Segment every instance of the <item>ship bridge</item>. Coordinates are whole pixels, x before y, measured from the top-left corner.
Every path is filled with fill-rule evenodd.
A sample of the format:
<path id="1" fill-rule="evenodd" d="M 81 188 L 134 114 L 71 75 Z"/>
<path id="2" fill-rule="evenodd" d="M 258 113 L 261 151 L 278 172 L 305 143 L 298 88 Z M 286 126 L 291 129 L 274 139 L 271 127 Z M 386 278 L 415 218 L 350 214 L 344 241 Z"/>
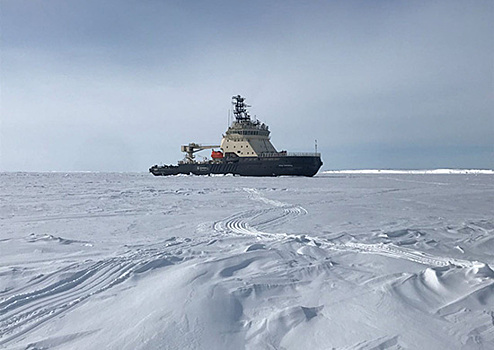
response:
<path id="1" fill-rule="evenodd" d="M 270 140 L 270 132 L 268 126 L 262 123 L 257 120 L 253 121 L 248 113 L 247 109 L 248 105 L 245 104 L 245 98 L 238 95 L 232 98 L 232 103 L 234 107 L 234 112 L 235 120 L 230 126 L 223 137 L 220 147 L 226 153 L 234 153 L 240 157 L 247 157 L 260 156 L 266 153 L 278 153 Z"/>

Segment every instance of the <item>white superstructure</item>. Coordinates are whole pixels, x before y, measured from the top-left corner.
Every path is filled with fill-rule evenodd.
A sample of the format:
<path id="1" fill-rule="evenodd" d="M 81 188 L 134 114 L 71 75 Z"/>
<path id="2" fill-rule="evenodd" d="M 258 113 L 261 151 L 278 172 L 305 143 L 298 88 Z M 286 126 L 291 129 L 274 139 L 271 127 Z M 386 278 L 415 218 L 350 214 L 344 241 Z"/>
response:
<path id="1" fill-rule="evenodd" d="M 258 121 L 252 121 L 246 109 L 249 106 L 244 103 L 245 99 L 238 95 L 233 97 L 235 121 L 229 127 L 222 139 L 220 147 L 224 153 L 234 153 L 240 157 L 250 157 L 259 156 L 263 154 L 268 154 L 277 153 L 277 151 L 270 141 L 270 132 L 267 125 Z"/>

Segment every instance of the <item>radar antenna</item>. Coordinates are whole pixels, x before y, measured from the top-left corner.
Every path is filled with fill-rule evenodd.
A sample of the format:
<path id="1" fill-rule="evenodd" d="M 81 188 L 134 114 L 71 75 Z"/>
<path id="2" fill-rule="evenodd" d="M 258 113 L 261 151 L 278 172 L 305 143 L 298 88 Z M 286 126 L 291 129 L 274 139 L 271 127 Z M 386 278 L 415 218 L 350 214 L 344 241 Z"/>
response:
<path id="1" fill-rule="evenodd" d="M 244 103 L 245 99 L 239 95 L 232 97 L 232 103 L 234 107 L 234 111 L 233 112 L 235 117 L 237 121 L 248 121 L 250 120 L 250 116 L 247 111 L 247 107 L 251 107 L 250 106 Z"/>

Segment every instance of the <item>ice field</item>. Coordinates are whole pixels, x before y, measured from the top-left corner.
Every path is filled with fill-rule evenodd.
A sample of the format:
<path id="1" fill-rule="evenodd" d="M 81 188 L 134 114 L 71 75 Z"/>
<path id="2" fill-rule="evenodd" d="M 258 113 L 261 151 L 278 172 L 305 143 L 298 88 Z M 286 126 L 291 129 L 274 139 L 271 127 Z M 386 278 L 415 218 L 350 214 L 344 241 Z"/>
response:
<path id="1" fill-rule="evenodd" d="M 0 349 L 407 349 L 494 349 L 494 174 L 346 174 L 342 173 L 322 174 L 313 178 L 262 178 L 190 176 L 156 177 L 146 174 L 70 173 L 0 173 Z"/>

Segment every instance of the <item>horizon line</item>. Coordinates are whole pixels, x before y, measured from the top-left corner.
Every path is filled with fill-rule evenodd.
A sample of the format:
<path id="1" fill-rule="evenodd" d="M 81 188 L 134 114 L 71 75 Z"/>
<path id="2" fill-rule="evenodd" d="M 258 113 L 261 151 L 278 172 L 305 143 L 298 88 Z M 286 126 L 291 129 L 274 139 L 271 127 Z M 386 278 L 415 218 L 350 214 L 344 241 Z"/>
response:
<path id="1" fill-rule="evenodd" d="M 318 174 L 485 174 L 494 175 L 494 169 L 476 169 L 454 168 L 436 168 L 432 169 L 351 169 L 325 170 L 319 171 Z M 6 174 L 11 173 L 38 173 L 42 174 L 59 173 L 64 173 L 68 174 L 73 173 L 102 173 L 125 174 L 143 174 L 149 172 L 143 171 L 110 171 L 88 170 L 76 170 L 72 171 L 64 170 L 28 171 L 20 170 L 10 170 L 8 171 L 0 171 L 0 173 Z"/>

